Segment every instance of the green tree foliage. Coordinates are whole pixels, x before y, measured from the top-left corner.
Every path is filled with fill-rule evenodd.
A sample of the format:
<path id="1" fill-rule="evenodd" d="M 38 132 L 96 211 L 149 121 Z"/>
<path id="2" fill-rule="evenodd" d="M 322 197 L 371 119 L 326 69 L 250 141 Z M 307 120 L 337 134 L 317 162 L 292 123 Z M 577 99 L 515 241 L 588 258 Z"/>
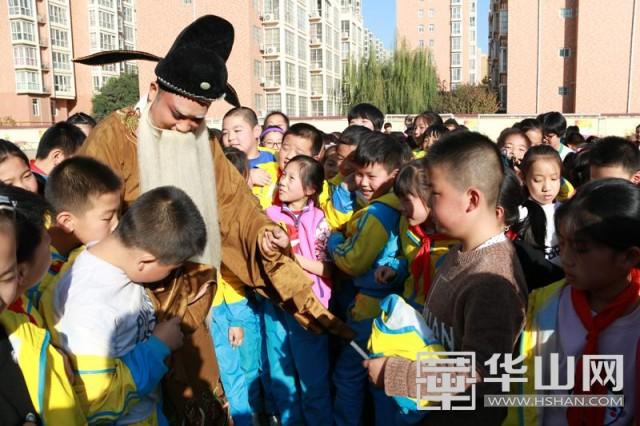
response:
<path id="1" fill-rule="evenodd" d="M 441 90 L 433 106 L 433 110 L 440 113 L 468 114 L 479 113 L 494 113 L 499 109 L 499 105 L 496 94 L 486 85 L 473 85 L 465 84 L 458 86 L 454 91 L 449 91 Z"/>
<path id="2" fill-rule="evenodd" d="M 343 79 L 343 105 L 346 113 L 351 106 L 363 102 L 369 102 L 379 107 L 384 113 L 393 114 L 418 113 L 431 108 L 438 94 L 438 77 L 429 51 L 424 49 L 410 50 L 404 42 L 395 52 L 392 57 L 384 61 L 379 61 L 372 52 L 358 64 L 349 63 L 345 68 Z"/>
<path id="3" fill-rule="evenodd" d="M 135 105 L 139 99 L 139 86 L 137 74 L 127 73 L 111 79 L 104 85 L 99 93 L 94 96 L 92 100 L 93 106 L 93 115 L 98 121 L 105 117 L 113 111 L 123 107 Z"/>

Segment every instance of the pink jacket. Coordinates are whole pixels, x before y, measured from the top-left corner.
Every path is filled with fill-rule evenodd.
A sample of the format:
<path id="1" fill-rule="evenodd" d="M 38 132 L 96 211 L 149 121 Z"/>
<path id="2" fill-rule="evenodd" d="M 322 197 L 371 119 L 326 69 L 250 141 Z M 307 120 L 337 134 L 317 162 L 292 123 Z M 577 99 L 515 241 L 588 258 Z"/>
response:
<path id="1" fill-rule="evenodd" d="M 273 205 L 266 210 L 267 215 L 276 223 L 286 226 L 291 239 L 291 243 L 294 253 L 299 254 L 308 259 L 324 261 L 326 260 L 325 252 L 329 229 L 322 211 L 316 207 L 311 199 L 297 218 L 285 205 Z M 331 297 L 331 285 L 329 280 L 307 272 L 314 282 L 313 291 L 324 307 L 328 307 L 329 301 Z"/>

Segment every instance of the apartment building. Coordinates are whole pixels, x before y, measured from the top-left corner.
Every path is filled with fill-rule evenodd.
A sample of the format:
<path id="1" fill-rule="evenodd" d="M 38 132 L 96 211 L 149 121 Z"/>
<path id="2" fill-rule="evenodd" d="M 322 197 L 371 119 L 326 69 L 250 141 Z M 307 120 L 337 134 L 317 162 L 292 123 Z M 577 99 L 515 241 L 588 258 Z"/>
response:
<path id="1" fill-rule="evenodd" d="M 480 63 L 477 46 L 477 0 L 396 0 L 396 42 L 398 46 L 405 42 L 411 49 L 420 48 L 429 49 L 436 66 L 439 78 L 445 88 L 453 90 L 460 84 L 480 84 Z"/>
<path id="2" fill-rule="evenodd" d="M 504 0 L 491 0 L 489 20 L 489 70 L 491 85 L 498 91 L 502 107 L 509 113 L 538 113 L 553 110 L 569 113 L 640 113 L 640 2 L 632 0 L 620 0 L 613 2 L 566 0 L 553 0 L 520 2 Z"/>
<path id="3" fill-rule="evenodd" d="M 351 61 L 356 62 L 360 61 L 364 55 L 365 37 L 365 30 L 361 8 L 361 0 L 341 0 L 341 59 L 344 66 Z"/>

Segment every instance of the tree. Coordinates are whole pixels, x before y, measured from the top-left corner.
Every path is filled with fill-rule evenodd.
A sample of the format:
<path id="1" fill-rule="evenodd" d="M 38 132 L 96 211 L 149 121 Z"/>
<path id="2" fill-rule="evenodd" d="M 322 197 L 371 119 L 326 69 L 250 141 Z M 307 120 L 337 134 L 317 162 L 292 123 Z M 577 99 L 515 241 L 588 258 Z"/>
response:
<path id="1" fill-rule="evenodd" d="M 474 85 L 464 84 L 451 91 L 441 90 L 434 104 L 434 111 L 441 113 L 467 114 L 480 113 L 495 113 L 499 107 L 496 94 L 486 85 Z"/>
<path id="2" fill-rule="evenodd" d="M 113 111 L 124 107 L 136 104 L 139 99 L 139 91 L 138 74 L 126 73 L 118 77 L 109 79 L 107 83 L 102 88 L 100 92 L 94 96 L 92 100 L 93 106 L 93 114 L 97 121 L 105 117 Z"/>
<path id="3" fill-rule="evenodd" d="M 431 58 L 429 51 L 422 49 L 410 50 L 405 42 L 394 52 L 393 57 L 382 62 L 377 59 L 372 50 L 369 57 L 362 59 L 359 64 L 349 63 L 345 68 L 343 79 L 343 98 L 345 113 L 353 105 L 363 102 L 369 102 L 379 107 L 385 113 L 418 113 L 430 108 L 437 96 L 438 84 L 437 74 Z"/>

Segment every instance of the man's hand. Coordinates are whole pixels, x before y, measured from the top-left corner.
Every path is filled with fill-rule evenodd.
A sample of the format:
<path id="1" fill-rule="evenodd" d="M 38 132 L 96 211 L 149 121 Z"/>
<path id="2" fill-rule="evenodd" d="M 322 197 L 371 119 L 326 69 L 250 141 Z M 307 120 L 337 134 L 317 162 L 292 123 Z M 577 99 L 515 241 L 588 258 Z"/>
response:
<path id="1" fill-rule="evenodd" d="M 376 269 L 374 275 L 375 281 L 379 284 L 387 284 L 391 282 L 397 275 L 396 271 L 389 267 L 385 266 L 381 266 Z"/>
<path id="2" fill-rule="evenodd" d="M 373 358 L 363 361 L 363 366 L 368 372 L 368 376 L 371 383 L 380 388 L 384 388 L 384 375 L 386 363 L 388 359 L 387 357 L 382 357 L 380 358 Z"/>
<path id="3" fill-rule="evenodd" d="M 253 185 L 260 186 L 266 186 L 272 184 L 272 179 L 269 173 L 263 169 L 257 168 L 252 168 L 250 171 L 250 178 Z"/>
<path id="4" fill-rule="evenodd" d="M 278 226 L 274 225 L 272 228 L 265 231 L 261 244 L 262 250 L 268 255 L 274 254 L 283 249 L 286 249 L 289 245 L 289 238 L 285 231 Z"/>
<path id="5" fill-rule="evenodd" d="M 177 317 L 174 317 L 166 321 L 159 323 L 155 328 L 153 334 L 164 343 L 173 351 L 179 348 L 183 345 L 183 334 L 180 327 L 181 320 Z"/>
<path id="6" fill-rule="evenodd" d="M 236 348 L 242 345 L 244 337 L 244 331 L 243 327 L 229 327 L 228 336 L 229 341 L 230 345 L 234 348 Z"/>

